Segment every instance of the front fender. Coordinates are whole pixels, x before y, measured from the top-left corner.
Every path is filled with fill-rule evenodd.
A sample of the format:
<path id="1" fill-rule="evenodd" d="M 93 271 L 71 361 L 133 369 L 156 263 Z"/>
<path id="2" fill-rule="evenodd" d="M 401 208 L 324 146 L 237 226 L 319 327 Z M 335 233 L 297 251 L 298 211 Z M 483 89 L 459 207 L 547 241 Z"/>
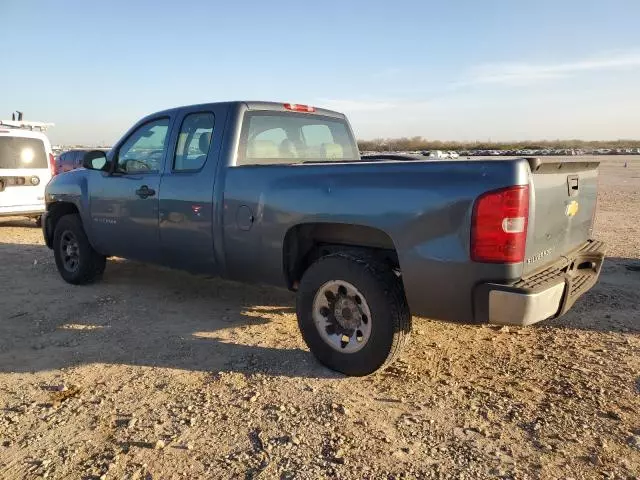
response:
<path id="1" fill-rule="evenodd" d="M 89 212 L 86 170 L 80 169 L 57 175 L 50 181 L 45 190 L 45 197 L 46 211 L 43 217 L 43 232 L 45 239 L 45 243 L 51 248 L 53 234 L 57 222 L 63 215 L 77 213 L 81 218 L 86 234 L 91 240 L 91 222 L 88 221 L 89 217 Z"/>

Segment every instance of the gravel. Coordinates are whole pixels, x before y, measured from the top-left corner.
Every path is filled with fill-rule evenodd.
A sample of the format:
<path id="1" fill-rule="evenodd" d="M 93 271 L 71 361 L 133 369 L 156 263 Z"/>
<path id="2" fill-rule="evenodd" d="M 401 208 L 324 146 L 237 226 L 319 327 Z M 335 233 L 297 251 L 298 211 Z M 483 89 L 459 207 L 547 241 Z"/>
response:
<path id="1" fill-rule="evenodd" d="M 51 252 L 43 245 L 40 231 L 24 219 L 0 219 L 0 284 L 4 287 L 0 315 L 0 479 L 65 478 L 148 479 L 158 478 L 391 479 L 412 478 L 471 479 L 637 478 L 640 471 L 640 275 L 626 266 L 638 264 L 640 252 L 640 163 L 625 169 L 614 158 L 602 165 L 596 235 L 609 243 L 609 255 L 600 282 L 564 317 L 527 328 L 474 326 L 415 319 L 417 332 L 402 358 L 386 370 L 365 378 L 346 378 L 322 368 L 308 352 L 297 331 L 293 297 L 289 292 L 222 281 L 111 258 L 102 283 L 84 287 L 67 286 L 57 275 Z"/>

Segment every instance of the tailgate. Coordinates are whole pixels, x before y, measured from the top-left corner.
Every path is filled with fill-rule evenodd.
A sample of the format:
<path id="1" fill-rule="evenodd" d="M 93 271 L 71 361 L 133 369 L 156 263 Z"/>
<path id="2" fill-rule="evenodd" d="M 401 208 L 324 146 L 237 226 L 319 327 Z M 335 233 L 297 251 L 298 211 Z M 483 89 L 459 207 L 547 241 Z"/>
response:
<path id="1" fill-rule="evenodd" d="M 599 161 L 581 161 L 550 159 L 529 159 L 532 174 L 533 192 L 531 199 L 529 225 L 523 274 L 527 274 L 547 265 L 578 248 L 591 237 L 597 200 L 598 174 Z"/>

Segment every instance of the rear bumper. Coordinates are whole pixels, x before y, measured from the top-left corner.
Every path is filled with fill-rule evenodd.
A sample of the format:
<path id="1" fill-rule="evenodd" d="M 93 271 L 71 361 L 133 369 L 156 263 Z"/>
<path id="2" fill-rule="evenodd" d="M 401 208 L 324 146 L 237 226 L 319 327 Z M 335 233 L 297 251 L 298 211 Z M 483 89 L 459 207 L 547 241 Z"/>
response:
<path id="1" fill-rule="evenodd" d="M 590 240 L 575 252 L 562 258 L 555 264 L 515 283 L 508 285 L 493 283 L 478 284 L 474 292 L 475 319 L 479 322 L 496 324 L 526 326 L 550 318 L 560 316 L 570 309 L 577 299 L 587 291 L 597 282 L 604 259 L 604 243 Z"/>

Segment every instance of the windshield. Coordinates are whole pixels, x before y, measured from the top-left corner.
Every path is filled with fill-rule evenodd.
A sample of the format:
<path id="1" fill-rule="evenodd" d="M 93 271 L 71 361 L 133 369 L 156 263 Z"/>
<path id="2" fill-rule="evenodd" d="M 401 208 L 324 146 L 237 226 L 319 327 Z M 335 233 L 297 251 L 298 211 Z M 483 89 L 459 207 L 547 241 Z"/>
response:
<path id="1" fill-rule="evenodd" d="M 309 162 L 336 162 L 353 161 L 359 159 L 357 148 L 346 122 L 341 119 L 316 115 L 270 112 L 250 112 L 245 115 L 243 134 L 238 157 L 238 165 L 261 165 Z"/>
<path id="2" fill-rule="evenodd" d="M 32 138 L 5 136 L 0 136 L 0 169 L 48 168 L 48 166 L 44 144 L 41 140 Z"/>

